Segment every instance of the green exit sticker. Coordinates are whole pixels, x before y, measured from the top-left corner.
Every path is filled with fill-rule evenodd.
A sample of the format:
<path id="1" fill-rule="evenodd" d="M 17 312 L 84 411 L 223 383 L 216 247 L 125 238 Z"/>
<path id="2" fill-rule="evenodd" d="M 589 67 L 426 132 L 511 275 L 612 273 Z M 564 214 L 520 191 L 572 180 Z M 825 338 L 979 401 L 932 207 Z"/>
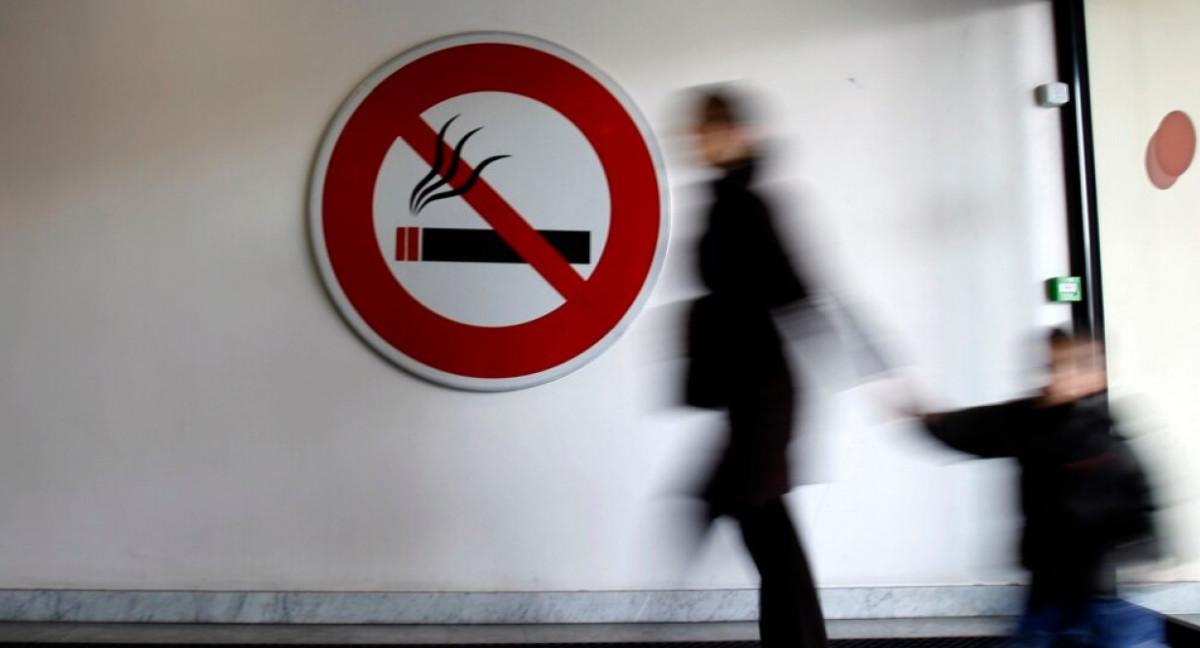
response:
<path id="1" fill-rule="evenodd" d="M 1051 302 L 1081 302 L 1083 290 L 1081 278 L 1077 277 L 1058 277 L 1047 280 L 1047 295 Z"/>

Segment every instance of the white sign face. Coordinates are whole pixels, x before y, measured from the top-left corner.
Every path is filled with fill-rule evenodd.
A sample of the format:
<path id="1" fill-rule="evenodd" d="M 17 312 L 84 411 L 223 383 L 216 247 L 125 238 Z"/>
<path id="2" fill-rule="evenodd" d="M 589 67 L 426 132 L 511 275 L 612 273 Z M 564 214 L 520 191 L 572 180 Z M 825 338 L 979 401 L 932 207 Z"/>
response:
<path id="1" fill-rule="evenodd" d="M 538 231 L 577 231 L 588 235 L 588 262 L 570 264 L 584 278 L 590 277 L 607 240 L 610 204 L 604 170 L 584 135 L 567 118 L 540 102 L 513 94 L 488 92 L 457 96 L 426 111 L 421 118 L 432 128 L 446 128 L 446 143 L 463 142 L 461 159 L 473 168 L 494 155 L 510 155 L 487 166 L 480 176 Z M 564 304 L 564 298 L 528 264 L 518 263 L 395 261 L 396 228 L 487 229 L 488 225 L 460 195 L 429 202 L 418 212 L 410 208 L 412 193 L 431 169 L 403 139 L 397 139 L 384 161 L 375 188 L 374 217 L 381 254 L 390 258 L 393 275 L 409 293 L 440 315 L 466 324 L 497 327 L 522 324 L 543 316 Z"/>
<path id="2" fill-rule="evenodd" d="M 669 218 L 661 158 L 642 117 L 615 84 L 572 53 L 538 39 L 508 34 L 472 34 L 439 40 L 402 55 L 373 74 L 346 102 L 327 133 L 315 167 L 310 205 L 314 250 L 329 292 L 351 326 L 377 351 L 417 375 L 454 387 L 483 390 L 515 389 L 558 378 L 592 360 L 616 339 L 646 300 L 664 260 Z"/>

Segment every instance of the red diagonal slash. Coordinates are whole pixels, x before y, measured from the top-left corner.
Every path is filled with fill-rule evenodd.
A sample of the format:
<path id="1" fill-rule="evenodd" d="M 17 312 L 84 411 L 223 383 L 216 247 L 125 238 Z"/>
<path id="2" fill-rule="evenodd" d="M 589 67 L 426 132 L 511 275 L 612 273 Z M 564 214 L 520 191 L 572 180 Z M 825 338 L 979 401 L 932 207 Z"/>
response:
<path id="1" fill-rule="evenodd" d="M 480 176 L 470 191 L 461 196 L 500 236 L 512 249 L 534 268 L 567 301 L 581 295 L 586 286 L 586 281 L 555 248 Z M 396 125 L 400 136 L 432 167 L 434 163 L 438 133 L 418 117 L 414 116 Z M 460 170 L 449 183 L 456 188 L 472 174 L 473 168 L 464 161 L 460 161 Z M 444 154 L 447 160 L 453 155 L 453 148 L 443 141 Z"/>

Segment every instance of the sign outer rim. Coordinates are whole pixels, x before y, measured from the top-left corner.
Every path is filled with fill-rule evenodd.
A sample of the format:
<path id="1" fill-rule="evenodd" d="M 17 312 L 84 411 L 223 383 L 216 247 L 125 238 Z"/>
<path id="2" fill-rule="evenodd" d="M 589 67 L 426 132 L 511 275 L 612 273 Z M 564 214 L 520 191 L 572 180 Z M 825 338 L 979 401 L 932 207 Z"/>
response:
<path id="1" fill-rule="evenodd" d="M 512 391 L 541 385 L 569 375 L 594 361 L 617 342 L 644 308 L 657 283 L 666 259 L 671 223 L 670 194 L 664 159 L 653 129 L 634 101 L 605 71 L 576 53 L 546 39 L 514 32 L 496 31 L 472 31 L 437 38 L 406 50 L 374 69 L 342 102 L 322 135 L 310 176 L 308 196 L 308 217 L 309 241 L 325 291 L 341 317 L 364 343 L 376 353 L 407 373 L 437 385 L 468 391 L 483 392 Z M 396 71 L 413 61 L 440 50 L 475 43 L 496 43 L 526 46 L 563 59 L 593 78 L 619 103 L 636 127 L 646 147 L 655 175 L 659 198 L 659 222 L 657 242 L 650 266 L 637 295 L 615 325 L 596 342 L 570 360 L 536 373 L 505 378 L 480 378 L 448 372 L 425 364 L 403 353 L 381 337 L 358 313 L 345 294 L 335 275 L 324 238 L 322 206 L 325 180 L 333 151 L 345 126 L 368 95 Z"/>

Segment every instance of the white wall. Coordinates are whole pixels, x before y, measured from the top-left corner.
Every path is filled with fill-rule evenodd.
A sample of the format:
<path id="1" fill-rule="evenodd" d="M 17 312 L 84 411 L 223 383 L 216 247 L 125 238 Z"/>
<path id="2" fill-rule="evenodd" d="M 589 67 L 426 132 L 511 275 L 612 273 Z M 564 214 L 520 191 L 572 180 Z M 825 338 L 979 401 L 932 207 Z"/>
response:
<path id="1" fill-rule="evenodd" d="M 1013 0 L 757 0 L 423 2 L 32 1 L 0 3 L 0 553 L 0 587 L 311 589 L 316 590 L 584 590 L 664 586 L 673 575 L 656 557 L 674 549 L 662 520 L 663 492 L 711 438 L 714 418 L 673 408 L 676 302 L 694 291 L 689 245 L 696 232 L 698 195 L 676 131 L 677 89 L 705 82 L 744 78 L 768 93 L 783 152 L 774 175 L 805 262 L 878 323 L 947 403 L 968 404 L 1011 395 L 1021 382 L 1024 363 L 1012 351 L 1028 328 L 1068 317 L 1040 303 L 1039 280 L 1066 271 L 1058 115 L 1033 105 L 1032 89 L 1055 74 L 1048 4 Z M 314 271 L 305 232 L 306 182 L 322 131 L 341 101 L 374 68 L 407 48 L 440 35 L 479 29 L 513 30 L 557 41 L 603 68 L 636 100 L 663 137 L 676 209 L 675 242 L 651 305 L 622 340 L 591 365 L 554 383 L 517 393 L 467 394 L 432 386 L 393 368 L 358 341 L 331 306 Z M 889 422 L 857 392 L 812 396 L 809 411 L 815 433 L 804 452 L 811 482 L 794 497 L 822 585 L 964 584 L 1011 581 L 1008 475 L 1004 466 L 951 462 L 905 424 Z M 688 587 L 744 586 L 752 582 L 729 534 L 720 536 Z"/>
<path id="2" fill-rule="evenodd" d="M 1200 45 L 1195 36 L 1200 30 L 1200 6 L 1185 0 L 1090 0 L 1087 4 L 1105 306 L 1114 397 L 1123 405 L 1139 444 L 1155 471 L 1164 510 L 1163 520 L 1172 556 L 1156 577 L 1165 579 L 1200 580 L 1200 477 L 1194 468 L 1200 460 L 1200 405 L 1195 397 L 1200 385 L 1200 338 L 1195 329 L 1200 317 L 1194 280 L 1200 270 L 1196 249 L 1200 228 L 1195 208 L 1200 202 L 1200 174 L 1195 164 L 1166 191 L 1153 187 L 1146 170 L 1146 150 L 1150 139 L 1167 113 L 1182 109 L 1195 121 L 1200 115 L 1200 89 L 1193 81 L 1200 72 Z"/>

